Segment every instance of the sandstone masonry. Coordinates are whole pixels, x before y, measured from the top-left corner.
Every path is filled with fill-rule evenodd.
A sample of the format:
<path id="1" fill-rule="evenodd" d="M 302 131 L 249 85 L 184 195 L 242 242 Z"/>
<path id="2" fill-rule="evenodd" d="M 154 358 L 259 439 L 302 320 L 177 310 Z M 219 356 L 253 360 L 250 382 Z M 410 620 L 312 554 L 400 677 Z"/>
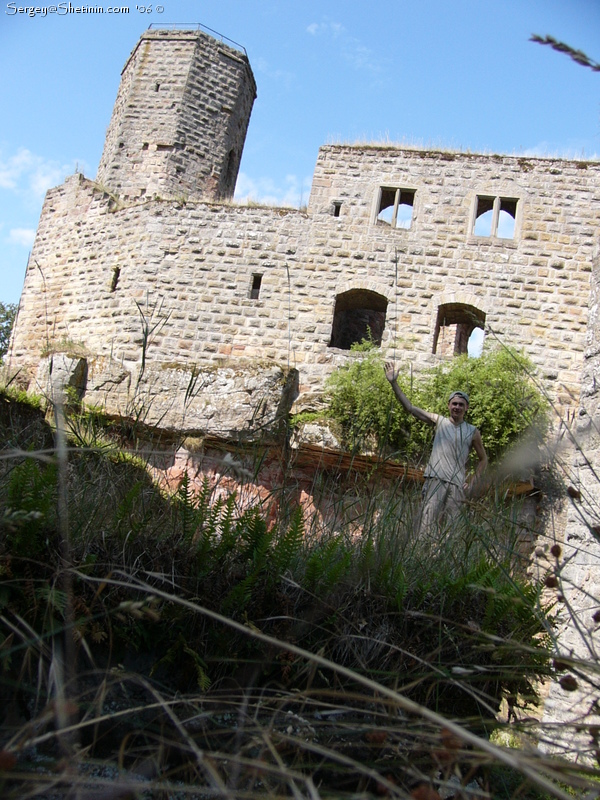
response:
<path id="1" fill-rule="evenodd" d="M 44 386 L 45 355 L 73 351 L 88 361 L 87 382 L 80 392 L 91 403 L 101 398 L 108 410 L 122 410 L 133 392 L 144 389 L 149 399 L 224 366 L 255 377 L 257 370 L 279 368 L 283 386 L 290 368 L 299 371 L 298 408 L 310 404 L 332 370 L 348 361 L 350 344 L 370 334 L 385 352 L 425 367 L 464 351 L 474 328 L 485 329 L 485 348 L 496 341 L 523 349 L 533 361 L 554 400 L 563 408 L 577 402 L 586 336 L 591 273 L 598 258 L 600 163 L 424 150 L 386 146 L 324 146 L 319 151 L 308 210 L 237 206 L 230 201 L 255 91 L 254 80 L 245 54 L 201 31 L 160 31 L 146 32 L 126 63 L 96 182 L 77 174 L 47 194 L 28 268 L 8 365 L 26 383 Z"/>
<path id="2" fill-rule="evenodd" d="M 156 193 L 161 195 L 213 199 L 232 197 L 251 111 L 256 94 L 254 79 L 245 54 L 199 31 L 185 30 L 150 30 L 142 36 L 125 65 L 96 180 L 124 198 L 139 197 Z"/>

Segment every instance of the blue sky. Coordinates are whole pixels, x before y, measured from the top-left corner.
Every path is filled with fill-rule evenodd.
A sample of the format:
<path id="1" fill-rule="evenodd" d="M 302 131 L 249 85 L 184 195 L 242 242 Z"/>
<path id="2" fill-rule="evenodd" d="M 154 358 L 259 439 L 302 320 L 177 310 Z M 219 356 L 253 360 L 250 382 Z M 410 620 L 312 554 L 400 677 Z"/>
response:
<path id="1" fill-rule="evenodd" d="M 246 47 L 258 88 L 235 196 L 295 206 L 307 203 L 318 146 L 334 142 L 380 141 L 477 151 L 588 158 L 600 158 L 600 75 L 576 64 L 566 56 L 529 41 L 530 34 L 553 35 L 600 61 L 600 0 L 410 0 L 196 0 L 164 0 L 162 5 L 145 6 L 124 0 L 114 4 L 130 13 L 108 14 L 109 3 L 80 3 L 79 7 L 103 8 L 106 13 L 18 13 L 26 4 L 0 2 L 0 301 L 17 303 L 45 191 L 77 170 L 94 179 L 123 65 L 139 36 L 152 23 L 201 23 Z"/>

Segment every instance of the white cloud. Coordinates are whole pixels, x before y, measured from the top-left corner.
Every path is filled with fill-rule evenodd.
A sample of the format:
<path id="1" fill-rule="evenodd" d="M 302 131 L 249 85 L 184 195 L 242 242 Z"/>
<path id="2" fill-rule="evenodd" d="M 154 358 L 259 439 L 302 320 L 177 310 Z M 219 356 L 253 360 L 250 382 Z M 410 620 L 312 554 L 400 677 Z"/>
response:
<path id="1" fill-rule="evenodd" d="M 320 23 L 313 23 L 307 27 L 307 31 L 312 35 L 331 35 L 335 38 L 339 38 L 340 36 L 344 35 L 346 31 L 344 27 L 341 23 L 327 21 Z"/>
<path id="2" fill-rule="evenodd" d="M 484 330 L 479 328 L 475 328 L 468 341 L 468 356 L 478 358 L 482 353 L 484 338 Z"/>
<path id="3" fill-rule="evenodd" d="M 285 70 L 277 69 L 272 69 L 264 58 L 258 58 L 253 64 L 253 68 L 254 72 L 271 79 L 284 84 L 285 87 L 289 89 L 293 83 L 295 77 L 294 73 Z"/>
<path id="4" fill-rule="evenodd" d="M 597 143 L 590 141 L 571 142 L 567 144 L 560 144 L 547 141 L 541 141 L 533 146 L 518 152 L 518 156 L 529 157 L 545 157 L 587 161 L 595 161 L 600 160 L 600 154 L 597 149 Z"/>
<path id="5" fill-rule="evenodd" d="M 7 157 L 0 153 L 0 189 L 12 191 L 22 196 L 28 197 L 31 201 L 38 202 L 42 199 L 48 189 L 61 183 L 67 175 L 72 174 L 77 168 L 76 162 L 65 164 L 36 155 L 26 148 L 19 148 L 16 153 Z"/>
<path id="6" fill-rule="evenodd" d="M 283 185 L 278 185 L 272 178 L 266 177 L 255 179 L 242 172 L 238 176 L 235 193 L 235 200 L 239 202 L 255 202 L 267 205 L 297 208 L 308 203 L 312 176 L 302 180 L 293 174 L 286 175 Z"/>
<path id="7" fill-rule="evenodd" d="M 8 243 L 15 244 L 29 248 L 32 246 L 35 236 L 35 230 L 27 228 L 15 228 L 10 230 L 8 237 Z"/>
<path id="8" fill-rule="evenodd" d="M 62 183 L 65 177 L 73 171 L 71 168 L 63 167 L 56 164 L 48 163 L 40 164 L 29 174 L 29 186 L 34 195 L 42 198 L 49 189 Z"/>
<path id="9" fill-rule="evenodd" d="M 374 55 L 372 51 L 361 43 L 357 38 L 349 34 L 345 27 L 340 23 L 327 20 L 321 23 L 313 23 L 306 28 L 309 34 L 315 36 L 327 36 L 338 42 L 342 57 L 358 71 L 366 71 L 373 76 L 380 75 L 383 71 L 382 61 Z"/>
<path id="10" fill-rule="evenodd" d="M 21 148 L 17 153 L 6 160 L 0 160 L 0 188 L 12 189 L 16 188 L 21 176 L 27 172 L 31 167 L 33 156 L 28 150 Z"/>

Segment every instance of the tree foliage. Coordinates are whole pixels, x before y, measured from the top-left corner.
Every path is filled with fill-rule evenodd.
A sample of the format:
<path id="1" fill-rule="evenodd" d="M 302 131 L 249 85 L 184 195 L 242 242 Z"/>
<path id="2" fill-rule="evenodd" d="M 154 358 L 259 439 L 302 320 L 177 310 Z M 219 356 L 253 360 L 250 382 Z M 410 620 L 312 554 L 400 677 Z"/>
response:
<path id="1" fill-rule="evenodd" d="M 17 304 L 4 303 L 0 302 L 0 361 L 3 359 L 8 350 L 9 341 L 16 314 L 17 308 Z"/>
<path id="2" fill-rule="evenodd" d="M 447 414 L 449 394 L 458 388 L 471 396 L 467 419 L 480 429 L 484 445 L 491 460 L 496 460 L 527 431 L 534 429 L 543 434 L 547 431 L 549 404 L 532 380 L 533 367 L 525 357 L 513 350 L 504 347 L 490 350 L 479 358 L 461 356 L 415 376 L 410 369 L 401 369 L 398 382 L 413 404 L 435 413 Z M 328 381 L 327 388 L 330 415 L 341 424 L 346 445 L 352 448 L 392 447 L 400 458 L 416 463 L 426 461 L 433 434 L 432 427 L 407 414 L 397 401 L 384 373 L 382 356 L 378 350 L 366 351 L 365 357 L 337 370 Z"/>

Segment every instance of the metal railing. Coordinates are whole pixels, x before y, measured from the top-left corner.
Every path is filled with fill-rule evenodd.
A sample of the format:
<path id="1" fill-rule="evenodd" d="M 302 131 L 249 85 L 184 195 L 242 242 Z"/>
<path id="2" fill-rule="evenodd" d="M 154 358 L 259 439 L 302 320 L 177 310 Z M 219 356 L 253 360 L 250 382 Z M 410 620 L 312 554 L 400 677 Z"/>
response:
<path id="1" fill-rule="evenodd" d="M 208 33 L 214 38 L 222 42 L 227 44 L 240 51 L 248 58 L 247 50 L 240 44 L 205 25 L 198 23 L 151 23 L 147 30 L 198 30 Z"/>

